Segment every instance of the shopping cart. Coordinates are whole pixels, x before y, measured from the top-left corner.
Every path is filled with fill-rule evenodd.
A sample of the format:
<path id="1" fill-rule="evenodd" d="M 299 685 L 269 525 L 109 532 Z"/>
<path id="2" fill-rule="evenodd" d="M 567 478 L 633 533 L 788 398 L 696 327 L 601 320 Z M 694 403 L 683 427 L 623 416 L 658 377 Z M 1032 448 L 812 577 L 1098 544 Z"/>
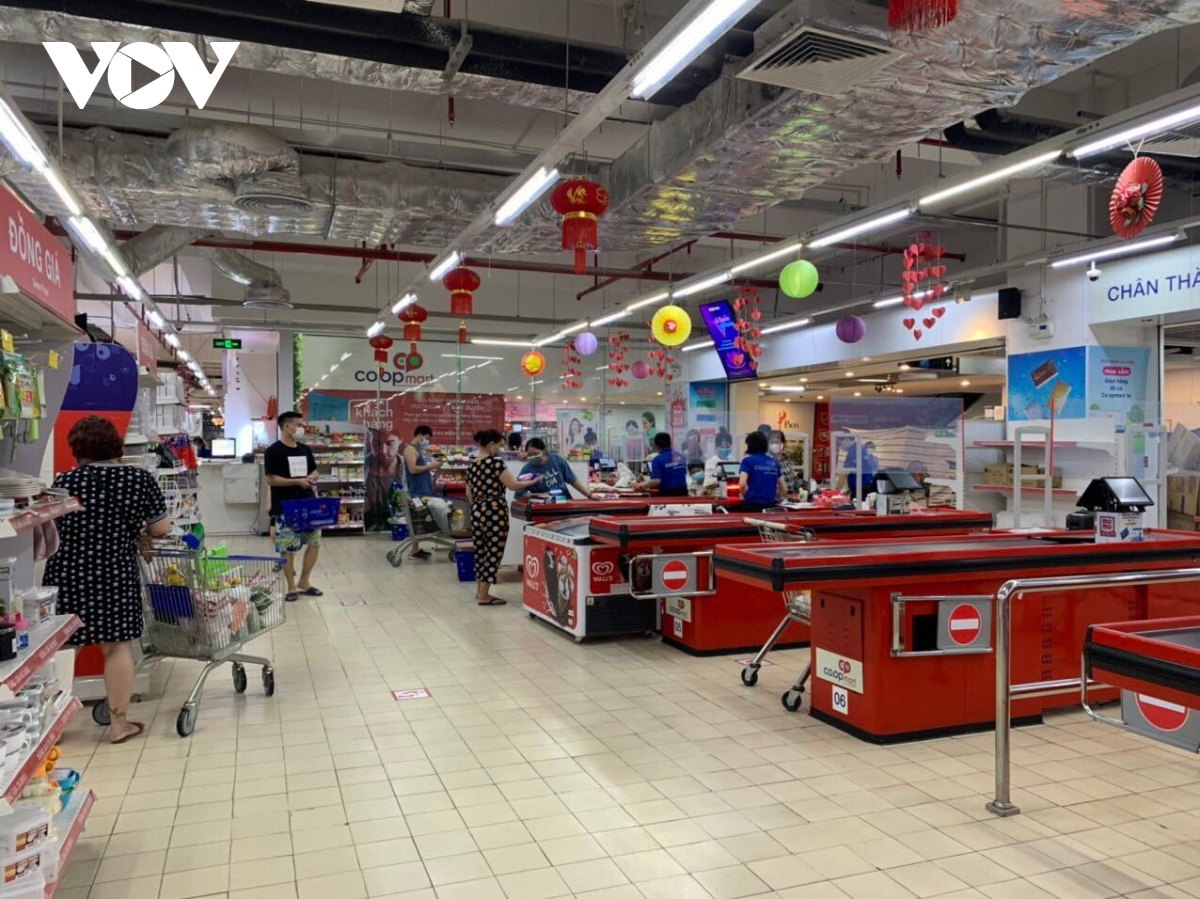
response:
<path id="1" fill-rule="evenodd" d="M 160 658 L 192 659 L 206 663 L 177 718 L 176 731 L 184 738 L 194 731 L 201 691 L 210 673 L 225 662 L 232 665 L 234 690 L 242 694 L 248 687 L 245 664 L 262 666 L 262 684 L 267 697 L 275 694 L 274 670 L 270 659 L 242 654 L 244 644 L 282 625 L 285 620 L 284 589 L 282 583 L 283 558 L 224 555 L 217 552 L 191 550 L 177 541 L 157 541 L 141 562 L 143 585 L 143 653 L 138 669 Z M 111 715 L 105 701 L 92 709 L 96 723 L 107 724 Z"/>
<path id="2" fill-rule="evenodd" d="M 789 625 L 794 623 L 811 627 L 811 596 L 808 590 L 784 590 L 785 616 L 756 655 L 742 671 L 741 678 L 744 685 L 752 687 L 757 684 L 760 668 L 766 656 L 775 646 Z M 803 529 L 798 533 L 792 532 L 786 523 L 746 517 L 745 522 L 758 528 L 760 538 L 765 543 L 809 543 L 816 537 L 811 530 Z M 781 696 L 783 707 L 792 712 L 799 710 L 806 684 L 811 674 L 811 661 L 805 667 L 793 686 Z"/>
<path id="3" fill-rule="evenodd" d="M 449 560 L 455 561 L 455 542 L 470 538 L 471 534 L 465 527 L 454 528 L 456 517 L 461 515 L 463 523 L 467 520 L 464 506 L 437 498 L 429 502 L 423 497 L 412 498 L 406 489 L 397 488 L 393 493 L 393 503 L 397 514 L 389 522 L 394 525 L 404 525 L 407 529 L 407 536 L 388 552 L 387 558 L 393 567 L 401 567 L 407 552 L 421 544 L 430 543 L 447 550 Z"/>

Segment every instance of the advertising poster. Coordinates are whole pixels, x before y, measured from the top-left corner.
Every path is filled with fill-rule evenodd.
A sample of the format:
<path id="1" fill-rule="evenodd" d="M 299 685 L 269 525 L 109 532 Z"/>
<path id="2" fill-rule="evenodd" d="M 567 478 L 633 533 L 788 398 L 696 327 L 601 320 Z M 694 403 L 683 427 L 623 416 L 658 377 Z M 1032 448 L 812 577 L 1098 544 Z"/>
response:
<path id="1" fill-rule="evenodd" d="M 1118 425 L 1143 424 L 1146 419 L 1146 392 L 1150 352 L 1148 348 L 1110 347 L 1089 347 L 1087 351 L 1088 361 L 1088 373 L 1087 392 L 1089 417 L 1113 417 Z"/>
<path id="2" fill-rule="evenodd" d="M 1087 418 L 1088 367 L 1086 347 L 1069 347 L 1048 351 L 1008 356 L 1008 415 L 1010 421 L 1049 421 L 1052 409 L 1056 420 Z"/>
<path id="3" fill-rule="evenodd" d="M 599 438 L 596 428 L 596 414 L 591 410 L 569 409 L 557 409 L 555 413 L 557 424 L 559 450 L 564 456 L 574 451 L 588 451 L 599 446 Z"/>
<path id="4" fill-rule="evenodd" d="M 556 622 L 567 629 L 574 629 L 578 622 L 579 557 L 576 549 L 528 535 L 525 539 L 524 586 L 524 606 Z"/>
<path id="5" fill-rule="evenodd" d="M 831 478 L 832 438 L 831 415 L 830 404 L 826 402 L 816 403 L 814 409 L 814 442 L 811 476 L 818 481 L 827 481 Z"/>
<path id="6" fill-rule="evenodd" d="M 138 362 L 130 352 L 118 344 L 88 343 L 75 343 L 72 370 L 61 410 L 53 425 L 54 469 L 56 474 L 72 469 L 76 463 L 67 440 L 71 429 L 79 420 L 90 415 L 98 415 L 112 422 L 123 436 L 129 427 L 139 388 Z"/>
<path id="7" fill-rule="evenodd" d="M 720 300 L 715 302 L 700 304 L 700 312 L 729 380 L 743 380 L 756 378 L 757 364 L 744 350 L 737 347 L 736 342 L 739 336 L 736 317 L 728 301 Z"/>

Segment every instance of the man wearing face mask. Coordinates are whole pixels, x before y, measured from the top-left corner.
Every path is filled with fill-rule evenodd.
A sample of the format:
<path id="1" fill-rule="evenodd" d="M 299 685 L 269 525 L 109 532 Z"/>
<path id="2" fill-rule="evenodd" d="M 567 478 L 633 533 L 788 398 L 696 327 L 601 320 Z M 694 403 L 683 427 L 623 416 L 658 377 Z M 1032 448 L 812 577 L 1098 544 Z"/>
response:
<path id="1" fill-rule="evenodd" d="M 426 424 L 415 427 L 413 440 L 405 446 L 402 456 L 406 486 L 411 500 L 415 501 L 420 500 L 431 509 L 436 517 L 447 515 L 447 510 L 444 501 L 433 497 L 434 487 L 433 473 L 441 468 L 444 463 L 429 459 L 426 453 L 430 445 L 433 434 L 432 428 Z M 430 559 L 430 553 L 420 547 L 419 543 L 414 542 L 412 557 L 416 559 Z"/>
<path id="2" fill-rule="evenodd" d="M 770 432 L 769 439 L 768 452 L 780 465 L 783 476 L 787 485 L 787 495 L 796 495 L 800 488 L 800 481 L 790 457 L 786 453 L 786 439 L 782 431 L 776 430 Z"/>
<path id="3" fill-rule="evenodd" d="M 558 493 L 566 497 L 570 497 L 569 488 L 573 488 L 585 498 L 592 498 L 588 485 L 580 482 L 575 473 L 566 460 L 558 454 L 548 452 L 544 441 L 540 438 L 531 438 L 525 445 L 527 461 L 518 476 L 518 481 L 523 481 L 529 476 L 540 476 L 541 480 L 530 487 L 517 490 L 515 494 L 517 499 L 529 494 L 542 495 Z"/>
<path id="4" fill-rule="evenodd" d="M 708 490 L 719 488 L 721 495 L 725 496 L 725 473 L 722 463 L 727 462 L 733 459 L 733 437 L 725 427 L 721 427 L 715 438 L 715 453 L 706 460 L 704 474 L 704 487 Z"/>
<path id="5" fill-rule="evenodd" d="M 286 601 L 294 602 L 302 595 L 318 597 L 324 594 L 312 585 L 310 578 L 319 557 L 321 530 L 297 531 L 288 526 L 284 520 L 282 505 L 284 501 L 310 499 L 315 495 L 318 477 L 317 466 L 312 451 L 299 440 L 304 436 L 303 417 L 294 410 L 280 414 L 277 420 L 280 438 L 265 451 L 264 467 L 270 489 L 270 514 L 274 528 L 276 552 L 286 558 L 285 572 L 287 583 Z M 294 561 L 297 552 L 304 552 L 303 564 L 298 584 L 296 580 Z"/>

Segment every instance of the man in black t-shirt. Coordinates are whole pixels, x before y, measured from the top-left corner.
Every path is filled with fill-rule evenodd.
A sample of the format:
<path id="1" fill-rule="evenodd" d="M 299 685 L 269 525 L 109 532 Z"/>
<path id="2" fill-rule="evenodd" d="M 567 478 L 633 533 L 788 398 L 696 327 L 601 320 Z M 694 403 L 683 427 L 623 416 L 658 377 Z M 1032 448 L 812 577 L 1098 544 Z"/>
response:
<path id="1" fill-rule="evenodd" d="M 322 596 L 323 592 L 312 586 L 310 578 L 319 556 L 321 530 L 297 531 L 288 526 L 284 519 L 282 504 L 286 501 L 312 498 L 315 494 L 318 476 L 316 462 L 311 450 L 298 439 L 304 436 L 303 417 L 295 411 L 288 411 L 277 417 L 280 439 L 267 449 L 264 456 L 264 467 L 270 489 L 270 514 L 274 528 L 276 551 L 286 558 L 285 572 L 288 586 L 286 601 L 294 603 L 301 595 Z M 295 576 L 294 555 L 302 550 L 304 554 L 299 583 Z"/>

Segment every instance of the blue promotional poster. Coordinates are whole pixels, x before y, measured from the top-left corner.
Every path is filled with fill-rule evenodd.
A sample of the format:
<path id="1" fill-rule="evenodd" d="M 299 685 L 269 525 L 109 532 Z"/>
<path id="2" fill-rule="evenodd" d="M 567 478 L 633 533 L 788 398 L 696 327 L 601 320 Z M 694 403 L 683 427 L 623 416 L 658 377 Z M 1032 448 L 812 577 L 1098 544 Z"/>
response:
<path id="1" fill-rule="evenodd" d="M 1111 416 L 1117 425 L 1142 424 L 1146 421 L 1146 393 L 1150 352 L 1148 348 L 1110 347 L 1088 347 L 1088 417 Z"/>
<path id="2" fill-rule="evenodd" d="M 700 311 L 729 380 L 741 380 L 757 378 L 756 362 L 746 353 L 734 344 L 739 335 L 736 319 L 728 301 L 721 300 L 716 302 L 701 304 Z"/>
<path id="3" fill-rule="evenodd" d="M 1010 421 L 1049 421 L 1052 416 L 1057 420 L 1087 418 L 1088 365 L 1086 347 L 1069 347 L 1049 351 L 1012 355 L 1008 359 L 1008 417 Z"/>
<path id="4" fill-rule="evenodd" d="M 727 384 L 714 380 L 713 382 L 693 382 L 689 384 L 688 411 L 688 427 L 703 430 L 711 430 L 714 434 L 727 418 Z"/>

